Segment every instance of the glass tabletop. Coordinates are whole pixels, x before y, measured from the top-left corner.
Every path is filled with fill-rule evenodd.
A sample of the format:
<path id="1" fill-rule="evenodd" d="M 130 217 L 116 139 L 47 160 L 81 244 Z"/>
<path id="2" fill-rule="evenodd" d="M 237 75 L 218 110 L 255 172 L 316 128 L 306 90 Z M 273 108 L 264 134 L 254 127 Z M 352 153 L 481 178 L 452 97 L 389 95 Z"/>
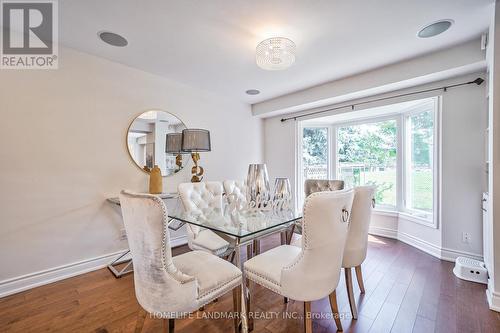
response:
<path id="1" fill-rule="evenodd" d="M 231 209 L 230 205 L 224 203 L 222 208 L 213 209 L 207 208 L 195 213 L 189 213 L 184 210 L 182 203 L 179 202 L 175 207 L 168 212 L 169 217 L 175 220 L 208 229 L 238 238 L 251 238 L 260 234 L 264 234 L 276 230 L 285 228 L 289 226 L 302 218 L 302 216 L 291 209 L 277 209 L 249 210 L 241 209 L 239 210 Z"/>

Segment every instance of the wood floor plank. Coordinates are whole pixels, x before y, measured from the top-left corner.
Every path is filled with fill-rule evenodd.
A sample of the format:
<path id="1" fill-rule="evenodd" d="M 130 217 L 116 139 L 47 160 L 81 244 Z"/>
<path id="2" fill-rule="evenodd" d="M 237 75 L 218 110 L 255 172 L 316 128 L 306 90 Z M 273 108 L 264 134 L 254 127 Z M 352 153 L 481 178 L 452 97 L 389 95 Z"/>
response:
<path id="1" fill-rule="evenodd" d="M 401 242 L 380 237 L 370 236 L 368 255 L 362 266 L 366 290 L 366 295 L 360 294 L 358 286 L 354 282 L 354 292 L 359 311 L 358 321 L 351 318 L 343 274 L 336 289 L 340 312 L 344 315 L 341 320 L 345 332 L 404 332 L 500 332 L 500 315 L 488 309 L 484 285 L 458 280 L 452 273 L 453 264 L 441 261 Z M 115 279 L 106 268 L 0 299 L 0 332 L 94 332 L 103 333 L 133 332 L 140 307 L 136 300 L 133 284 L 133 275 L 128 275 L 120 279 Z M 282 297 L 257 285 L 253 291 L 253 311 L 261 316 L 254 321 L 255 333 L 288 333 L 303 332 L 303 303 L 291 300 L 285 305 Z M 212 320 L 200 318 L 215 311 L 232 311 L 232 294 L 220 298 L 218 302 L 207 305 L 203 312 L 196 312 L 194 318 L 176 320 L 176 333 L 196 332 L 227 332 L 233 330 L 233 321 L 229 319 Z M 331 315 L 328 299 L 324 298 L 312 303 L 314 333 L 336 333 L 336 327 Z M 146 317 L 143 333 L 161 331 L 161 321 Z M 268 237 L 261 242 L 262 252 L 279 245 L 279 237 Z M 189 251 L 185 246 L 173 250 L 174 255 Z"/>

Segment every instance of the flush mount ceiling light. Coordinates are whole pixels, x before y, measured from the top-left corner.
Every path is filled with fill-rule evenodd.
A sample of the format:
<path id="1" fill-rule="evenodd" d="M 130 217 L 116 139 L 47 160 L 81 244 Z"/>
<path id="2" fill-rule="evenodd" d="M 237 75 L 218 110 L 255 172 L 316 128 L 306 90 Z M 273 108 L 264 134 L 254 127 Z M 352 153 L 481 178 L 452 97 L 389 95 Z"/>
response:
<path id="1" fill-rule="evenodd" d="M 261 41 L 256 48 L 256 62 L 259 67 L 266 70 L 282 70 L 291 66 L 295 60 L 296 45 L 292 40 L 282 37 L 274 37 Z"/>
<path id="2" fill-rule="evenodd" d="M 257 95 L 261 92 L 259 90 L 255 89 L 250 89 L 246 91 L 246 94 L 251 95 Z"/>
<path id="3" fill-rule="evenodd" d="M 441 20 L 436 22 L 435 22 L 426 26 L 419 31 L 417 35 L 418 37 L 423 38 L 427 38 L 436 36 L 444 32 L 449 29 L 454 22 L 453 20 Z"/>
<path id="4" fill-rule="evenodd" d="M 112 32 L 106 31 L 100 31 L 102 32 L 98 32 L 98 35 L 101 40 L 106 43 L 113 46 L 120 47 L 124 47 L 128 45 L 128 41 L 122 36 L 118 34 Z"/>

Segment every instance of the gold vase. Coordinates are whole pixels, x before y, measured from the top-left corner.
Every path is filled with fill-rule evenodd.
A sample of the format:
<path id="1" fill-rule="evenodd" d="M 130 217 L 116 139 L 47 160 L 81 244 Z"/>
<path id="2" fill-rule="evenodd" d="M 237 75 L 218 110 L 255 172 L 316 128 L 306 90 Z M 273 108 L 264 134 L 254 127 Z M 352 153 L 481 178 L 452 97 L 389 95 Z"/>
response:
<path id="1" fill-rule="evenodd" d="M 150 173 L 149 186 L 149 193 L 152 194 L 161 194 L 162 192 L 162 177 L 160 168 L 156 165 L 155 164 Z"/>

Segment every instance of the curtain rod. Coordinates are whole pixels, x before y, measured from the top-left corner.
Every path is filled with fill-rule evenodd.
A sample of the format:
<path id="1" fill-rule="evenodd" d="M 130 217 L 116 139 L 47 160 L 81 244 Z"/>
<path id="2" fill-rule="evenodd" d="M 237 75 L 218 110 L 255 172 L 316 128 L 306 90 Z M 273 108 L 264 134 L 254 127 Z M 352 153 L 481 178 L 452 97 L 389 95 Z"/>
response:
<path id="1" fill-rule="evenodd" d="M 357 103 L 340 106 L 319 111 L 312 112 L 292 117 L 284 118 L 281 119 L 281 123 L 290 120 L 296 120 L 300 118 L 323 113 L 337 110 L 345 108 L 350 107 L 354 110 L 355 107 L 360 105 L 392 99 L 400 97 L 410 96 L 412 95 L 442 90 L 446 93 L 447 89 L 472 84 L 480 85 L 485 81 L 481 78 L 476 78 L 475 80 L 467 82 L 451 85 L 435 88 L 413 92 L 374 99 Z"/>

